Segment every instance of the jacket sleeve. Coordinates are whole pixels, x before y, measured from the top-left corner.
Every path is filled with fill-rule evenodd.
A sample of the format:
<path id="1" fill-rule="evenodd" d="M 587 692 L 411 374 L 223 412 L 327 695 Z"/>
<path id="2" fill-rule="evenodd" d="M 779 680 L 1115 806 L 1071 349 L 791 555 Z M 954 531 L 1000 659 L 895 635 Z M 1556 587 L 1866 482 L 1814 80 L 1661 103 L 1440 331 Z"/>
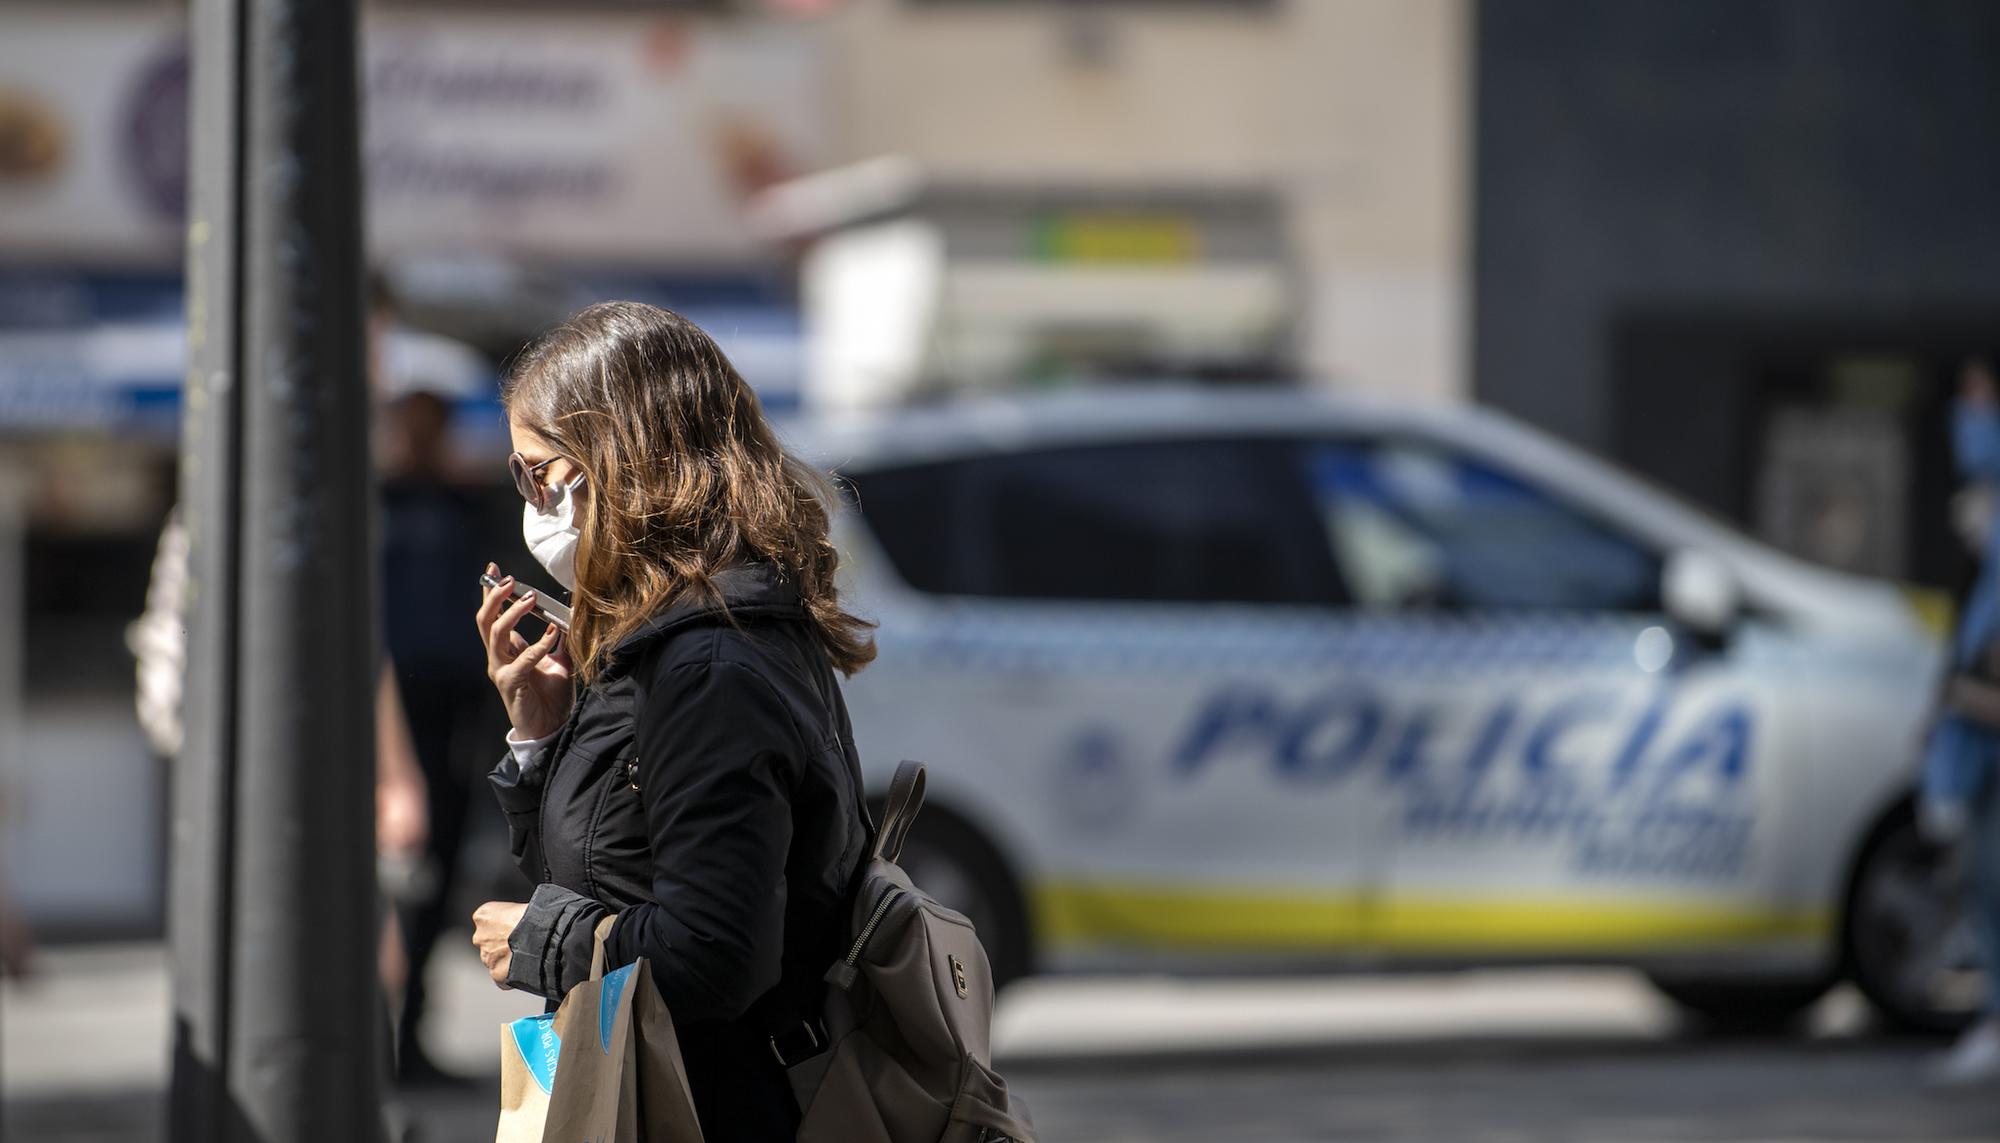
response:
<path id="1" fill-rule="evenodd" d="M 510 959 L 506 987 L 560 1001 L 574 986 L 588 977 L 594 950 L 596 926 L 611 910 L 599 901 L 546 881 L 536 887 L 520 921 L 509 935 Z"/>
<path id="2" fill-rule="evenodd" d="M 520 921 L 509 935 L 510 961 L 506 987 L 560 1001 L 570 988 L 587 977 L 593 952 L 595 925 L 610 911 L 602 903 L 545 881 L 537 885 Z M 546 773 L 548 747 L 544 744 L 528 760 L 514 747 L 488 777 L 508 823 L 512 855 L 517 865 L 530 881 L 540 882 L 544 874 L 540 818 L 541 799 Z"/>
<path id="3" fill-rule="evenodd" d="M 622 911 L 606 942 L 607 965 L 615 967 L 646 956 L 666 1004 L 679 1020 L 735 1019 L 779 981 L 786 893 L 784 872 L 792 836 L 791 794 L 803 753 L 795 722 L 769 683 L 749 669 L 728 663 L 701 663 L 672 668 L 653 679 L 635 726 L 639 782 L 653 857 L 652 900 Z"/>
<path id="4" fill-rule="evenodd" d="M 544 873 L 539 823 L 542 789 L 546 766 L 546 747 L 541 752 L 541 765 L 524 767 L 518 752 L 510 747 L 508 753 L 488 777 L 508 826 L 511 856 L 530 882 L 541 882 Z"/>

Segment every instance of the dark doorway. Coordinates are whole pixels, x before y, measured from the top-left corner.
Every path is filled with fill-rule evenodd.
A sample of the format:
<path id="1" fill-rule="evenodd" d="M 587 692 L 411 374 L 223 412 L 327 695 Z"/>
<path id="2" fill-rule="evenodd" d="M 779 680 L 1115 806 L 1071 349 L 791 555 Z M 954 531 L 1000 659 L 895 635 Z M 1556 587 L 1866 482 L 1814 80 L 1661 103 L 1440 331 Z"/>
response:
<path id="1" fill-rule="evenodd" d="M 1788 551 L 1830 566 L 1941 587 L 1954 587 L 1965 573 L 1967 558 L 1949 526 L 1948 504 L 1957 487 L 1950 454 L 1948 409 L 1964 362 L 2000 351 L 2000 313 L 1927 315 L 1902 321 L 1894 316 L 1639 309 L 1615 320 L 1611 386 L 1615 450 L 1622 461 Z"/>

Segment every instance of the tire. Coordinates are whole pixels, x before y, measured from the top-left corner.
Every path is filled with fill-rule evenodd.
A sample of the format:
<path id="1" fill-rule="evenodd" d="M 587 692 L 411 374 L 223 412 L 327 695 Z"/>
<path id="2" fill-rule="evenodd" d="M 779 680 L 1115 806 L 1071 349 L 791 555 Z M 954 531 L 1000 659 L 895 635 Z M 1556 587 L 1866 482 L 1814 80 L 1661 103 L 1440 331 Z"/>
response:
<path id="1" fill-rule="evenodd" d="M 1961 1031 L 1977 1014 L 1983 990 L 1963 910 L 1963 891 L 1949 851 L 1920 837 L 1914 814 L 1906 807 L 1886 818 L 1865 843 L 1852 878 L 1843 921 L 1843 945 L 1848 975 L 1888 1023 L 1901 1030 L 1940 1034 Z"/>
<path id="2" fill-rule="evenodd" d="M 1804 1012 L 1829 990 L 1832 980 L 1796 982 L 1676 979 L 1650 976 L 1653 985 L 1708 1030 L 1734 1034 L 1768 1034 L 1792 1030 Z"/>
<path id="3" fill-rule="evenodd" d="M 1008 984 L 1033 972 L 1032 936 L 1026 907 L 1015 877 L 997 850 L 974 826 L 942 807 L 925 806 L 905 839 L 899 863 L 915 884 L 941 903 L 967 916 L 972 922 L 990 962 L 996 993 Z M 879 821 L 880 805 L 870 808 Z"/>

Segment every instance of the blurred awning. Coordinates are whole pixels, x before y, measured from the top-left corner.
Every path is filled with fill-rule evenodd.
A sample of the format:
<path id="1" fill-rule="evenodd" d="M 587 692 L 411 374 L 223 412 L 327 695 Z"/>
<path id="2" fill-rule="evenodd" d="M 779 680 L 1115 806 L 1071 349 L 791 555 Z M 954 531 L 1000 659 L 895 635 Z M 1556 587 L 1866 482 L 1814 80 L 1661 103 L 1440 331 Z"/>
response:
<path id="1" fill-rule="evenodd" d="M 79 431 L 170 433 L 178 428 L 178 401 L 185 351 L 182 292 L 178 276 L 157 274 L 98 274 L 51 270 L 0 272 L 0 433 Z"/>
<path id="2" fill-rule="evenodd" d="M 181 278 L 170 274 L 50 270 L 0 274 L 0 432 L 11 435 L 64 432 L 171 437 L 179 431 L 180 392 L 187 361 L 184 304 Z M 493 366 L 471 347 L 434 333 L 400 327 L 390 331 L 384 350 L 387 393 L 395 396 L 424 390 L 496 416 Z"/>
<path id="3" fill-rule="evenodd" d="M 183 290 L 178 274 L 45 268 L 0 271 L 0 436 L 74 432 L 169 439 L 179 432 L 180 393 L 186 358 Z M 597 275 L 581 271 L 560 274 L 559 307 L 512 332 L 509 349 L 533 334 L 537 327 L 591 301 L 621 297 L 673 307 L 711 333 L 772 412 L 788 412 L 798 405 L 801 327 L 795 303 L 759 280 L 705 280 L 624 273 Z M 504 441 L 493 353 L 431 330 L 399 325 L 390 331 L 383 349 L 384 396 L 430 391 L 450 401 L 458 411 L 455 430 L 475 446 Z M 451 314 L 450 298 L 427 290 L 427 310 Z M 485 308 L 505 315 L 509 308 L 495 303 Z"/>

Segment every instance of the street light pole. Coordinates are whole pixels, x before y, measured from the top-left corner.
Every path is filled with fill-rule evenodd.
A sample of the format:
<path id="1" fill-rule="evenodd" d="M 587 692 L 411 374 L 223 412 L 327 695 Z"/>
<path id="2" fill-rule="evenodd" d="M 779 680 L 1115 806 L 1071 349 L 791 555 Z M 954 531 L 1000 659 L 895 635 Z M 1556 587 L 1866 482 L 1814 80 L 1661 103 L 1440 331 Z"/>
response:
<path id="1" fill-rule="evenodd" d="M 196 0 L 189 299 L 193 346 L 184 495 L 194 546 L 188 749 L 176 795 L 176 909 L 189 905 L 176 931 L 175 1139 L 305 1143 L 379 1139 L 373 807 L 373 570 L 361 268 L 355 0 Z"/>
<path id="2" fill-rule="evenodd" d="M 190 6 L 189 212 L 186 281 L 188 360 L 184 381 L 179 513 L 190 542 L 185 597 L 187 655 L 182 714 L 185 740 L 174 763 L 168 924 L 174 1017 L 169 1129 L 175 1143 L 225 1139 L 231 941 L 229 875 L 233 847 L 235 731 L 241 360 L 237 306 L 242 292 L 240 250 L 242 8 L 230 0 L 203 0 Z"/>

